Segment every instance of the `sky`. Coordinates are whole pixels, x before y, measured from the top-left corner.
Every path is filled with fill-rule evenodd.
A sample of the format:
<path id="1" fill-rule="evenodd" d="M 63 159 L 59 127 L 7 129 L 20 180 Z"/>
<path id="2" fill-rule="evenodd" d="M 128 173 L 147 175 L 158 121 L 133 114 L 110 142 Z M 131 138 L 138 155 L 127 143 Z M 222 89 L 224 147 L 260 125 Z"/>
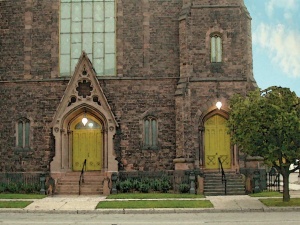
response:
<path id="1" fill-rule="evenodd" d="M 253 69 L 254 77 L 260 89 L 264 89 L 271 86 L 278 86 L 290 88 L 293 91 L 300 97 L 300 12 L 300 0 L 244 0 L 252 19 L 253 65 Z"/>

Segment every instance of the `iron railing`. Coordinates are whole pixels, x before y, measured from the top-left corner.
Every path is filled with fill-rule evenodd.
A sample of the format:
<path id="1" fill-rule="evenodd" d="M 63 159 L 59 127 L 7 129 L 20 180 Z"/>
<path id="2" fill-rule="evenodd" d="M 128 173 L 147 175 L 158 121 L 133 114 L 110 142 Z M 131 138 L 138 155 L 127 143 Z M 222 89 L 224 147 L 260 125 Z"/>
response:
<path id="1" fill-rule="evenodd" d="M 272 167 L 270 171 L 268 172 L 266 177 L 267 181 L 267 187 L 268 191 L 273 191 L 278 192 L 282 191 L 280 189 L 280 173 L 274 168 L 276 167 Z"/>
<path id="2" fill-rule="evenodd" d="M 227 195 L 227 181 L 224 169 L 223 168 L 222 162 L 220 157 L 218 158 L 219 164 L 219 171 L 221 168 L 222 178 L 222 185 L 224 182 L 224 187 L 225 195 Z"/>
<path id="3" fill-rule="evenodd" d="M 84 171 L 86 171 L 86 160 L 85 158 L 83 165 L 80 176 L 79 181 L 79 196 L 81 193 L 81 184 L 84 183 Z"/>

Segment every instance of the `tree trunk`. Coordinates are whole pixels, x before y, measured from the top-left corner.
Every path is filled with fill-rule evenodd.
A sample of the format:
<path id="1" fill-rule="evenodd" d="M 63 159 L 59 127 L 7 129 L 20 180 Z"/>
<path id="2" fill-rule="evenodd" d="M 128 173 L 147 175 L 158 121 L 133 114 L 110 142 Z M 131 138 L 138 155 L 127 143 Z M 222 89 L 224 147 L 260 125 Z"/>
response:
<path id="1" fill-rule="evenodd" d="M 282 169 L 283 183 L 283 202 L 288 202 L 290 201 L 289 186 L 289 167 L 285 168 Z"/>

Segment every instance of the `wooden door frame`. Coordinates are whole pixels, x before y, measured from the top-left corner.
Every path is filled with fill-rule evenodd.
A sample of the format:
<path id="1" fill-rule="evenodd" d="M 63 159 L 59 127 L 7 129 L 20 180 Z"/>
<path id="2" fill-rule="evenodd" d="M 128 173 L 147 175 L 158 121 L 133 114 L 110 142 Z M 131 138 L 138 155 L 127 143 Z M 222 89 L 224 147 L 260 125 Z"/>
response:
<path id="1" fill-rule="evenodd" d="M 74 172 L 73 165 L 73 149 L 74 151 L 73 144 L 73 133 L 77 124 L 81 122 L 82 116 L 83 115 L 78 115 L 80 116 L 77 116 L 72 119 L 69 124 L 70 136 L 69 135 L 70 143 L 70 149 L 69 153 L 70 163 L 72 169 Z M 101 157 L 102 163 L 101 161 L 101 166 L 100 170 L 103 170 L 104 160 L 104 153 L 105 139 L 103 133 L 104 135 L 104 125 L 102 120 L 94 115 L 89 113 L 86 113 L 85 115 L 87 119 L 89 119 L 93 120 L 98 123 L 101 127 L 101 143 L 102 145 L 99 150 L 100 150 Z"/>
<path id="2" fill-rule="evenodd" d="M 213 171 L 211 170 L 213 169 L 206 169 L 205 166 L 205 148 L 204 150 L 205 144 L 205 133 L 204 124 L 207 120 L 215 115 L 218 115 L 228 120 L 229 116 L 229 109 L 218 109 L 216 108 L 204 113 L 200 116 L 198 129 L 199 149 L 198 159 L 199 163 L 199 167 L 203 170 Z M 230 145 L 230 150 L 231 164 L 230 169 L 227 170 L 233 171 L 237 170 L 239 168 L 238 163 L 238 153 L 237 149 L 235 145 Z"/>
<path id="3" fill-rule="evenodd" d="M 218 158 L 221 158 L 221 162 L 222 160 L 222 156 L 226 156 L 230 163 L 227 165 L 223 164 L 223 168 L 228 169 L 230 169 L 232 164 L 232 157 L 230 145 L 230 136 L 229 138 L 227 134 L 225 134 L 226 130 L 225 129 L 222 133 L 226 138 L 228 140 L 223 140 L 226 141 L 226 150 L 222 151 L 220 147 L 220 142 L 221 140 L 219 126 L 221 126 L 226 129 L 226 124 L 221 124 L 219 118 L 222 118 L 222 122 L 227 120 L 222 116 L 218 114 L 215 114 L 205 120 L 204 123 L 204 130 L 209 129 L 209 128 L 214 130 L 213 139 L 208 141 L 207 137 L 208 138 L 209 138 L 205 131 L 204 138 L 204 165 L 206 169 L 212 169 L 210 170 L 218 169 L 219 165 Z M 214 145 L 214 147 L 213 148 L 209 148 L 209 154 L 207 151 L 206 147 L 208 147 L 206 141 L 210 142 L 209 143 Z M 212 125 L 206 123 L 211 120 L 215 120 L 211 122 L 216 122 L 216 123 Z M 222 155 L 221 153 L 225 154 L 227 155 Z"/>

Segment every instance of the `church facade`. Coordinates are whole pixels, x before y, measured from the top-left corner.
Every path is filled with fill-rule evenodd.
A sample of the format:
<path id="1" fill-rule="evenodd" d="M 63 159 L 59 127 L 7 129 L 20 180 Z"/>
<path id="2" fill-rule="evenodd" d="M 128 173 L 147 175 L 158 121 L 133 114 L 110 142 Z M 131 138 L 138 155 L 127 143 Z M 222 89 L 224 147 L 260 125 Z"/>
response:
<path id="1" fill-rule="evenodd" d="M 85 160 L 88 171 L 100 171 L 107 174 L 120 171 L 155 171 L 188 170 L 214 171 L 219 168 L 218 159 L 222 161 L 224 169 L 231 171 L 239 171 L 248 165 L 238 148 L 230 143 L 230 138 L 225 125 L 229 115 L 228 99 L 235 93 L 244 94 L 256 87 L 252 69 L 251 18 L 242 0 L 48 0 L 5 0 L 0 2 L 1 17 L 0 24 L 0 92 L 1 96 L 0 133 L 0 172 L 50 172 L 55 178 L 74 171 L 80 171 Z"/>

